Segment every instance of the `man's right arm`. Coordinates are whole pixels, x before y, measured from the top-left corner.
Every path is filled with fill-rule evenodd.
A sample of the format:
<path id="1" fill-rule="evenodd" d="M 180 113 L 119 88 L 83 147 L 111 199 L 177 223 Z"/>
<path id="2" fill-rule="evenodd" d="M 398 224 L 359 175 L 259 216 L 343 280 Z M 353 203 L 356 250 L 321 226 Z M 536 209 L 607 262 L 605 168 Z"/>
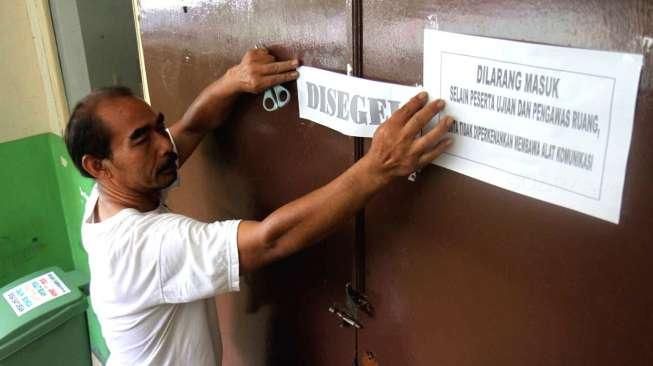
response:
<path id="1" fill-rule="evenodd" d="M 259 93 L 272 86 L 297 79 L 298 74 L 295 70 L 299 63 L 298 59 L 278 62 L 265 48 L 258 48 L 247 51 L 239 64 L 231 68 L 219 79 L 211 83 L 199 94 L 179 121 L 170 126 L 170 130 L 178 150 L 180 167 L 192 153 L 207 133 L 218 127 L 224 122 L 237 97 L 243 93 Z"/>
<path id="2" fill-rule="evenodd" d="M 435 128 L 423 136 L 416 138 L 421 129 L 444 107 L 444 101 L 437 101 L 425 104 L 427 98 L 426 93 L 420 93 L 397 111 L 383 124 L 376 131 L 370 149 L 366 155 L 342 174 L 326 185 L 302 197 L 283 206 L 272 213 L 262 221 L 243 221 L 238 228 L 238 248 L 241 271 L 247 272 L 296 252 L 317 242 L 336 226 L 351 217 L 366 204 L 371 197 L 394 178 L 407 175 L 431 162 L 451 145 L 451 139 L 442 139 L 453 120 L 449 117 L 444 118 Z"/>

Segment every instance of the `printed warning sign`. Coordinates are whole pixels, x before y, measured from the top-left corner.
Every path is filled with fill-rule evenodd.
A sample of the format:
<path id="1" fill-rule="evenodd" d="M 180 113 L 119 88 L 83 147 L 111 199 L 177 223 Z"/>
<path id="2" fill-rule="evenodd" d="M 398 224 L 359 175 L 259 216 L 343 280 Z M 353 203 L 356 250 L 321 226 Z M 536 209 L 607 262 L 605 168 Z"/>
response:
<path id="1" fill-rule="evenodd" d="M 549 46 L 463 35 L 427 29 L 424 35 L 424 88 L 433 96 L 438 96 L 448 101 L 444 113 L 457 119 L 449 133 L 456 140 L 452 148 L 433 163 L 489 183 L 526 195 L 618 223 L 626 165 L 630 143 L 639 76 L 643 57 L 639 55 Z"/>

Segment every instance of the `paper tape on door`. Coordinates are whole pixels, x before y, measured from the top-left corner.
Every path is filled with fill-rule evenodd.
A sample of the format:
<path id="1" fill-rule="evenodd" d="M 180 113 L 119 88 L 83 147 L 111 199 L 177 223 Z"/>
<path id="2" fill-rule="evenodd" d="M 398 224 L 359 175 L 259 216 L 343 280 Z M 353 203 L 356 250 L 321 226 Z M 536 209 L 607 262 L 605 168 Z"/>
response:
<path id="1" fill-rule="evenodd" d="M 298 69 L 300 75 L 297 81 L 300 117 L 304 118 L 338 131 L 348 136 L 361 137 L 372 137 L 377 127 L 382 123 L 397 109 L 412 97 L 422 90 L 419 88 L 388 83 L 372 81 L 310 67 L 303 66 Z"/>

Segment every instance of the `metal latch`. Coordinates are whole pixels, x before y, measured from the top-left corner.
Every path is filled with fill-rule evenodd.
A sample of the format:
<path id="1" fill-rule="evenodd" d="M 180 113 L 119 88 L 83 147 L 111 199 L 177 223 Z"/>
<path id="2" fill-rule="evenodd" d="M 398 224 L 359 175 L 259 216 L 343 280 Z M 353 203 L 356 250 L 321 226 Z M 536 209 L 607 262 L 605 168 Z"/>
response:
<path id="1" fill-rule="evenodd" d="M 329 307 L 329 311 L 339 317 L 341 321 L 341 327 L 353 327 L 359 329 L 363 328 L 362 324 L 361 324 L 355 319 L 353 315 L 344 310 L 339 308 L 336 304 Z"/>
<path id="2" fill-rule="evenodd" d="M 345 288 L 347 297 L 350 301 L 352 303 L 360 310 L 366 313 L 368 316 L 373 317 L 374 315 L 374 309 L 372 305 L 366 295 L 354 289 L 351 285 L 351 283 L 347 283 Z"/>
<path id="3" fill-rule="evenodd" d="M 340 307 L 335 303 L 329 307 L 329 311 L 337 316 L 341 321 L 340 325 L 343 327 L 353 327 L 361 330 L 363 327 L 362 323 L 357 319 L 358 311 L 359 310 L 371 317 L 374 315 L 374 309 L 367 296 L 353 288 L 350 283 L 346 283 L 345 289 L 347 301 L 346 310 Z"/>

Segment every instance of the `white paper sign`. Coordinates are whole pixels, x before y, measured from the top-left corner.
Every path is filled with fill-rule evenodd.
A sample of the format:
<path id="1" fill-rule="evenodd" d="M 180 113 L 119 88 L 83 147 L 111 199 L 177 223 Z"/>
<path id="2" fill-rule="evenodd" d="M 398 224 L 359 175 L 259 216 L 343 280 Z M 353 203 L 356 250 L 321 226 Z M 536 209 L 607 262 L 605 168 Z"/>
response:
<path id="1" fill-rule="evenodd" d="M 47 302 L 69 293 L 70 291 L 66 286 L 54 272 L 49 272 L 23 283 L 3 293 L 4 298 L 18 316 L 20 316 Z"/>
<path id="2" fill-rule="evenodd" d="M 388 83 L 372 81 L 310 67 L 303 66 L 298 69 L 300 75 L 297 82 L 300 118 L 308 119 L 315 122 L 350 136 L 365 137 L 372 137 L 377 127 L 382 123 L 397 109 L 412 97 L 422 90 L 418 88 Z"/>
<path id="3" fill-rule="evenodd" d="M 455 141 L 451 149 L 433 163 L 500 187 L 617 223 L 619 219 L 626 164 L 629 150 L 639 77 L 643 59 L 640 55 L 578 49 L 541 45 L 456 34 L 427 29 L 424 34 L 424 86 L 431 96 L 438 96 L 448 101 L 445 112 L 457 119 L 450 133 Z"/>

